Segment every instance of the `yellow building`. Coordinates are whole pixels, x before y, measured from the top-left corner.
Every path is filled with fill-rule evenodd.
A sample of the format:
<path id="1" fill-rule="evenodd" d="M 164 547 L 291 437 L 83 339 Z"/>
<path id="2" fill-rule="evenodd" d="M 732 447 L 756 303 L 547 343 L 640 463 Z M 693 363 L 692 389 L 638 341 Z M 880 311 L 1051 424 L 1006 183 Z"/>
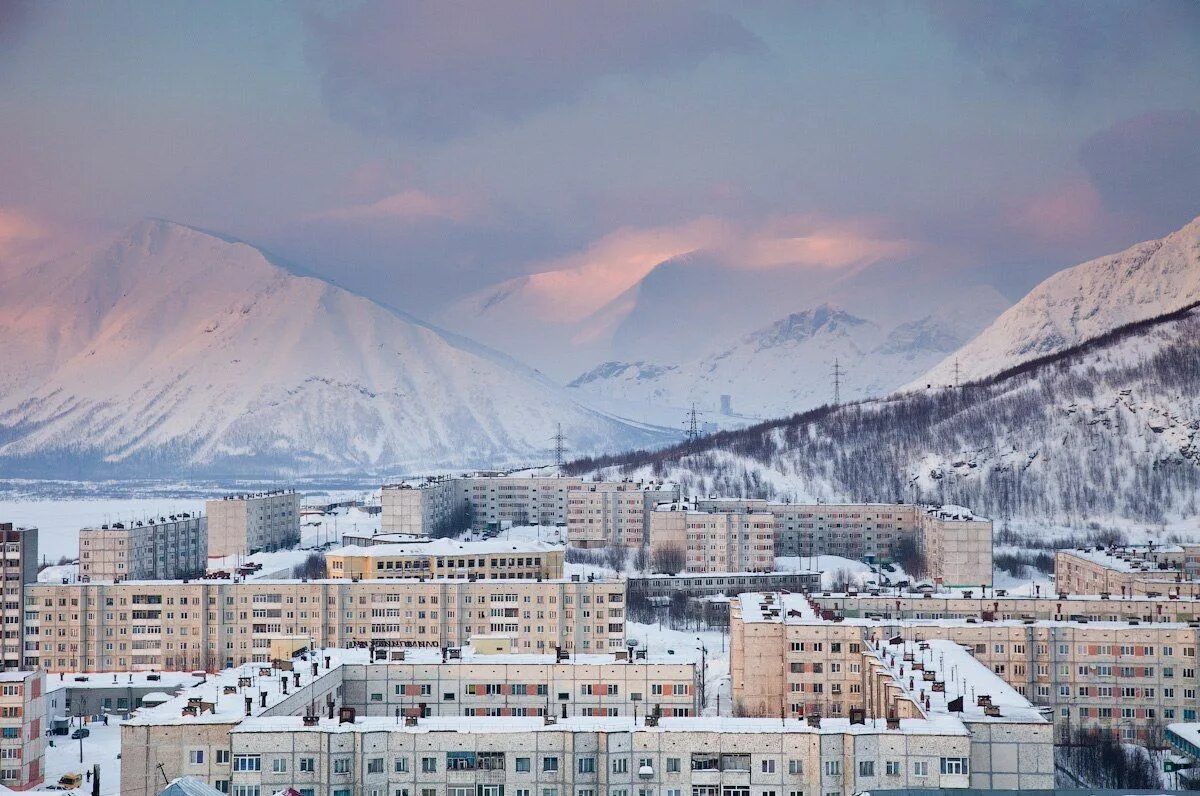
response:
<path id="1" fill-rule="evenodd" d="M 564 547 L 539 542 L 490 540 L 477 542 L 460 542 L 448 539 L 438 539 L 429 542 L 345 547 L 329 552 L 326 556 L 328 575 L 337 578 L 366 579 L 393 578 L 469 578 L 495 580 L 547 580 L 563 577 Z"/>

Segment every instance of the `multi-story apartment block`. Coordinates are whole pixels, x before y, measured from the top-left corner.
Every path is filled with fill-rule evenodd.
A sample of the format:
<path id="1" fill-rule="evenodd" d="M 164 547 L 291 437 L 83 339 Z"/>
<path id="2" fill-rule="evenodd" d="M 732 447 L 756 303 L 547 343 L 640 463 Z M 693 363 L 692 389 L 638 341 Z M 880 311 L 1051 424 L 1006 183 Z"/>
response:
<path id="1" fill-rule="evenodd" d="M 709 512 L 696 510 L 691 503 L 677 502 L 659 505 L 651 513 L 649 539 L 652 560 L 667 551 L 674 550 L 683 553 L 686 570 L 690 572 L 768 572 L 774 570 L 775 556 L 774 516 L 766 512 Z"/>
<path id="2" fill-rule="evenodd" d="M 1153 545 L 1065 550 L 1057 551 L 1055 557 L 1055 586 L 1061 592 L 1095 594 L 1200 596 L 1200 570 L 1197 565 L 1200 554 L 1200 544 L 1159 546 Z"/>
<path id="3" fill-rule="evenodd" d="M 278 490 L 267 492 L 240 494 L 206 502 L 206 511 L 208 518 L 208 556 L 218 558 L 233 555 L 247 555 L 256 551 L 280 549 L 297 545 L 300 540 L 300 513 L 301 495 L 293 490 Z"/>
<path id="4" fill-rule="evenodd" d="M 3 669 L 17 669 L 26 666 L 23 650 L 25 631 L 25 614 L 23 606 L 23 585 L 37 582 L 38 566 L 38 530 L 34 528 L 23 528 L 7 522 L 0 524 L 0 542 L 3 546 L 0 562 L 0 577 L 3 583 L 3 601 L 0 605 L 0 618 L 3 622 Z"/>
<path id="5" fill-rule="evenodd" d="M 564 550 L 562 546 L 530 541 L 511 542 L 500 540 L 489 540 L 477 542 L 460 542 L 448 539 L 437 539 L 424 543 L 344 547 L 327 553 L 326 560 L 329 576 L 336 578 L 455 578 L 547 580 L 561 578 L 563 574 Z"/>
<path id="6" fill-rule="evenodd" d="M 82 580 L 175 579 L 202 575 L 206 569 L 208 550 L 206 517 L 184 513 L 127 523 L 117 523 L 81 529 L 78 542 L 79 576 Z"/>
<path id="7" fill-rule="evenodd" d="M 734 699 L 750 714 L 786 712 L 794 716 L 816 711 L 826 715 L 841 715 L 862 703 L 863 691 L 857 684 L 862 650 L 888 639 L 924 642 L 940 640 L 958 643 L 1015 690 L 1052 714 L 1060 739 L 1072 738 L 1078 731 L 1103 730 L 1118 734 L 1123 741 L 1158 744 L 1166 722 L 1195 720 L 1198 687 L 1196 660 L 1200 622 L 1097 621 L 1078 614 L 1075 619 L 984 619 L 973 615 L 960 619 L 850 618 L 809 600 L 805 595 L 743 595 L 731 607 L 731 671 Z M 1062 616 L 1061 600 L 1048 599 L 1042 612 Z"/>
<path id="8" fill-rule="evenodd" d="M 44 777 L 44 758 L 46 743 L 45 681 L 42 671 L 0 671 L 0 787 L 21 790 L 40 784 Z"/>
<path id="9" fill-rule="evenodd" d="M 633 575 L 628 578 L 628 593 L 631 601 L 637 597 L 646 599 L 664 597 L 669 598 L 677 593 L 692 598 L 718 596 L 734 596 L 746 592 L 777 591 L 818 591 L 821 584 L 821 572 L 795 572 L 739 573 L 701 573 L 685 572 L 674 575 L 661 574 L 647 575 Z"/>
<path id="10" fill-rule="evenodd" d="M 194 776 L 232 794 L 266 794 L 290 788 L 301 794 L 427 794 L 431 796 L 501 796 L 503 792 L 572 796 L 640 791 L 718 796 L 765 796 L 784 793 L 840 794 L 910 788 L 1046 788 L 1053 780 L 1049 725 L 1014 694 L 997 689 L 991 708 L 973 704 L 957 711 L 947 698 L 919 702 L 881 653 L 873 660 L 872 679 L 887 716 L 791 719 L 673 718 L 651 713 L 562 717 L 559 710 L 545 710 L 541 715 L 457 716 L 433 711 L 441 691 L 471 686 L 452 674 L 430 672 L 416 682 L 404 681 L 408 672 L 362 662 L 365 651 L 334 650 L 268 665 L 228 670 L 158 706 L 142 710 L 122 726 L 122 795 L 155 794 L 163 777 Z M 501 685 L 521 686 L 541 664 L 505 663 L 516 667 Z M 614 682 L 599 681 L 604 689 L 637 688 L 653 702 L 652 691 L 613 670 Z M 582 700 L 586 677 L 605 675 L 579 673 L 572 684 Z M 637 663 L 603 664 L 627 669 Z M 430 686 L 422 704 L 421 685 Z"/>
<path id="11" fill-rule="evenodd" d="M 927 577 L 945 585 L 978 586 L 992 584 L 992 523 L 961 507 L 952 506 L 932 507 L 906 504 L 784 504 L 755 499 L 708 498 L 695 501 L 694 509 L 698 512 L 744 514 L 770 514 L 773 518 L 774 555 L 782 557 L 808 557 L 820 555 L 834 555 L 871 562 L 887 561 L 893 557 L 902 543 L 911 542 L 922 552 L 928 569 Z"/>
<path id="12" fill-rule="evenodd" d="M 625 647 L 625 590 L 623 581 L 574 578 L 570 580 L 364 580 L 136 581 L 30 585 L 26 588 L 27 658 L 44 671 L 214 670 L 268 658 L 271 640 L 282 635 L 306 637 L 319 647 L 340 647 L 372 644 L 379 647 L 463 646 L 478 635 L 503 634 L 513 637 L 516 650 L 545 652 L 557 647 L 576 652 L 605 652 Z"/>
<path id="13" fill-rule="evenodd" d="M 639 548 L 648 543 L 647 531 L 653 510 L 658 504 L 679 501 L 679 487 L 652 481 L 613 481 L 609 482 L 589 482 L 568 490 L 567 530 L 569 543 L 573 546 L 587 548 L 615 545 Z"/>
<path id="14" fill-rule="evenodd" d="M 473 475 L 429 480 L 416 486 L 404 484 L 384 486 L 381 493 L 381 528 L 383 532 L 425 535 L 444 535 L 470 527 L 476 530 L 497 530 L 508 525 L 566 526 L 568 513 L 567 492 L 583 483 L 579 478 L 551 476 Z"/>

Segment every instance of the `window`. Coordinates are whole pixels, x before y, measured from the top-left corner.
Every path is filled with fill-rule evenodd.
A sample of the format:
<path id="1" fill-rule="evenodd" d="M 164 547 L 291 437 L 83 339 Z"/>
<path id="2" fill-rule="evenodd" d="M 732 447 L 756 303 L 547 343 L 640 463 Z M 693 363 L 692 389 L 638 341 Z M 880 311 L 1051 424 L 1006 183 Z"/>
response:
<path id="1" fill-rule="evenodd" d="M 837 760 L 827 760 L 824 764 L 825 775 L 830 776 L 841 776 L 841 761 Z"/>
<path id="2" fill-rule="evenodd" d="M 674 757 L 668 757 L 666 760 L 666 769 L 667 773 L 679 773 L 681 769 L 681 763 L 680 758 Z"/>
<path id="3" fill-rule="evenodd" d="M 531 772 L 530 762 L 530 758 L 526 757 L 519 757 L 515 759 L 515 771 L 520 772 Z"/>
<path id="4" fill-rule="evenodd" d="M 261 771 L 261 757 L 258 755 L 236 755 L 233 760 L 233 771 L 241 772 L 242 771 Z"/>
<path id="5" fill-rule="evenodd" d="M 788 771 L 789 775 L 799 775 L 803 774 L 803 760 L 793 759 L 788 761 Z"/>
<path id="6" fill-rule="evenodd" d="M 311 772 L 315 771 L 315 759 L 310 757 L 303 757 L 298 760 L 298 767 L 300 772 Z"/>
<path id="7" fill-rule="evenodd" d="M 189 755 L 189 763 L 193 765 L 198 765 L 203 764 L 205 759 L 204 750 L 190 750 Z"/>
<path id="8" fill-rule="evenodd" d="M 333 760 L 333 773 L 338 774 L 348 774 L 351 770 L 351 757 L 340 757 Z"/>
<path id="9" fill-rule="evenodd" d="M 900 769 L 900 761 L 890 760 L 885 762 L 885 774 L 888 776 L 899 776 L 901 772 Z"/>
<path id="10" fill-rule="evenodd" d="M 286 773 L 287 769 L 287 758 L 277 757 L 272 759 L 272 773 Z"/>
<path id="11" fill-rule="evenodd" d="M 628 758 L 614 758 L 612 761 L 612 773 L 617 774 L 621 774 L 628 773 Z"/>
<path id="12" fill-rule="evenodd" d="M 256 785 L 242 785 L 234 785 L 232 791 L 232 796 L 260 796 L 260 788 Z"/>
<path id="13" fill-rule="evenodd" d="M 548 757 L 543 757 L 543 772 L 557 772 L 559 769 L 559 762 L 557 757 Z"/>
<path id="14" fill-rule="evenodd" d="M 928 777 L 928 761 L 914 761 L 913 766 L 913 775 L 917 777 Z"/>
<path id="15" fill-rule="evenodd" d="M 775 773 L 776 769 L 776 761 L 773 759 L 763 759 L 761 762 L 761 773 Z"/>
<path id="16" fill-rule="evenodd" d="M 867 760 L 863 760 L 858 762 L 858 777 L 875 777 L 875 765 L 874 761 Z"/>
<path id="17" fill-rule="evenodd" d="M 957 775 L 968 774 L 968 759 L 955 757 L 953 758 L 941 758 L 940 765 L 941 774 L 946 775 L 950 774 Z"/>
<path id="18" fill-rule="evenodd" d="M 407 773 L 409 769 L 408 760 L 407 758 L 397 758 L 394 762 L 394 771 L 397 773 Z"/>
<path id="19" fill-rule="evenodd" d="M 422 757 L 421 762 L 421 769 L 423 773 L 433 773 L 437 771 L 436 762 L 436 758 L 432 757 Z"/>
<path id="20" fill-rule="evenodd" d="M 384 772 L 384 758 L 380 757 L 378 758 L 372 758 L 368 760 L 367 767 L 367 773 L 372 774 L 380 774 Z"/>
<path id="21" fill-rule="evenodd" d="M 216 752 L 216 763 L 221 764 L 228 765 L 230 761 L 230 750 L 226 749 L 218 749 Z"/>
<path id="22" fill-rule="evenodd" d="M 578 774 L 595 773 L 595 757 L 580 757 L 578 760 Z"/>

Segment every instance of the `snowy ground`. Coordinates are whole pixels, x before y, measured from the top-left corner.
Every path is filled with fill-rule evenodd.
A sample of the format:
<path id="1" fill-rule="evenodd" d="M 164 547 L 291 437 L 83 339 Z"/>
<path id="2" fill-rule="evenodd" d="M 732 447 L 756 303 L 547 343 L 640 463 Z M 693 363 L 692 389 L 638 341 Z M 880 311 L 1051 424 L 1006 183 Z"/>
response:
<path id="1" fill-rule="evenodd" d="M 691 631 L 675 630 L 660 624 L 647 624 L 627 622 L 627 638 L 648 645 L 654 653 L 672 649 L 678 654 L 696 658 L 700 653 L 698 648 L 703 647 L 703 660 L 705 673 L 706 695 L 704 715 L 717 715 L 718 698 L 722 714 L 729 715 L 731 703 L 730 690 L 728 634 L 720 631 Z"/>
<path id="2" fill-rule="evenodd" d="M 118 720 L 110 719 L 109 725 L 96 721 L 86 725 L 90 735 L 82 740 L 82 763 L 80 759 L 81 741 L 71 739 L 67 736 L 52 736 L 53 746 L 47 746 L 45 758 L 45 784 L 53 784 L 65 773 L 84 773 L 92 769 L 93 764 L 99 764 L 101 781 L 100 796 L 118 796 L 120 792 L 120 729 Z M 91 793 L 91 784 L 85 780 L 84 787 L 74 793 Z"/>

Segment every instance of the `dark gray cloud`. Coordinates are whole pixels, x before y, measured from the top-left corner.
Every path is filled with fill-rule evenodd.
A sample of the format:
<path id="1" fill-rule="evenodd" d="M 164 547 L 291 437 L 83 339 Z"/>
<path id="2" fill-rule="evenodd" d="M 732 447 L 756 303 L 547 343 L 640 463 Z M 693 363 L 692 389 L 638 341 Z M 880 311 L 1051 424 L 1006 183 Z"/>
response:
<path id="1" fill-rule="evenodd" d="M 0 47 L 7 46 L 16 41 L 30 21 L 34 7 L 33 0 L 0 0 Z M 4 50 L 0 50 L 1 55 Z"/>
<path id="2" fill-rule="evenodd" d="M 1174 228 L 1200 214 L 1200 113 L 1190 110 L 1164 110 L 1139 115 L 1122 121 L 1089 137 L 1081 146 L 1080 161 L 1106 208 L 1155 225 L 1150 231 Z"/>
<path id="3" fill-rule="evenodd" d="M 368 1 L 336 15 L 310 15 L 308 56 L 322 75 L 324 96 L 336 117 L 365 128 L 427 140 L 462 135 L 494 119 L 514 120 L 574 97 L 606 76 L 617 75 L 648 75 L 692 66 L 714 53 L 751 52 L 762 46 L 758 38 L 732 17 L 691 0 L 581 0 L 546 2 L 542 0 L 416 0 L 402 3 Z"/>
<path id="4" fill-rule="evenodd" d="M 1190 0 L 1003 0 L 930 0 L 928 6 L 935 23 L 950 34 L 962 58 L 1002 81 L 1067 94 L 1104 85 L 1109 78 L 1164 47 L 1195 50 L 1200 37 L 1200 3 Z"/>

